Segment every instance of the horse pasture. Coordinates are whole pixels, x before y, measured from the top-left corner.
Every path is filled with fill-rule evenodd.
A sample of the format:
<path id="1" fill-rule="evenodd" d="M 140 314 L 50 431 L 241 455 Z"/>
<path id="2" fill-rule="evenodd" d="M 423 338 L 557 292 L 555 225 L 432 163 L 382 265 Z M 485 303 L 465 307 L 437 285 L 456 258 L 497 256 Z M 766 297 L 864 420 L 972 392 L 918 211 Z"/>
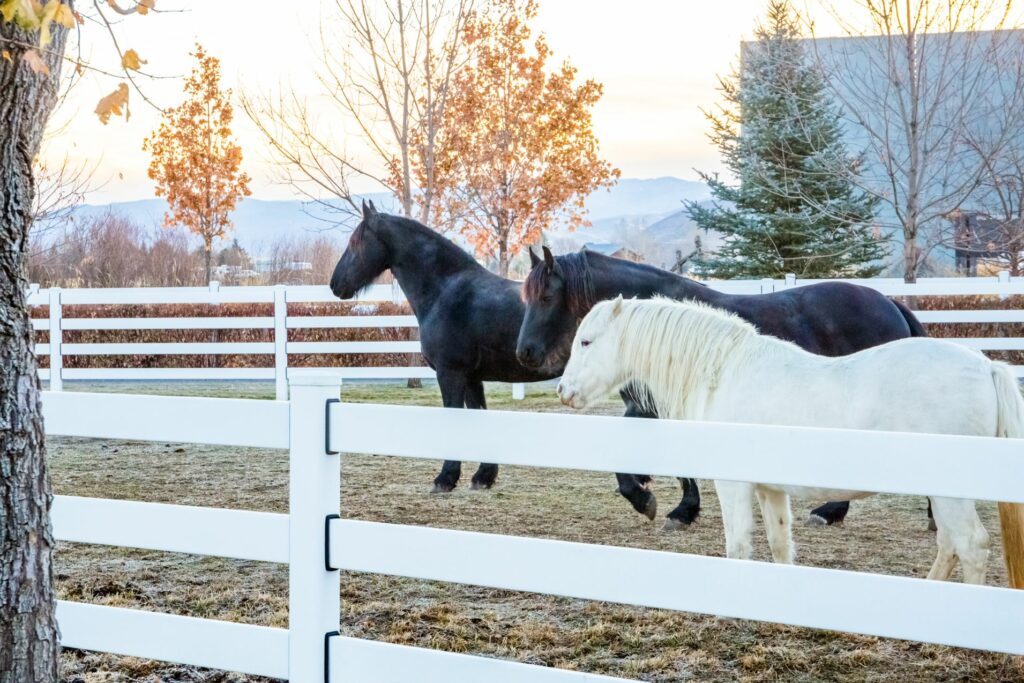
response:
<path id="1" fill-rule="evenodd" d="M 342 630 L 348 634 L 406 644 L 487 655 L 649 681 L 1024 681 L 1024 658 L 775 625 L 430 582 L 351 573 L 342 576 Z M 710 482 L 701 482 L 705 503 L 699 522 L 685 532 L 661 532 L 661 517 L 677 503 L 680 494 L 676 480 L 658 479 L 654 485 L 661 509 L 657 522 L 648 522 L 614 492 L 614 478 L 608 474 L 504 467 L 493 491 L 469 491 L 468 472 L 452 494 L 429 495 L 436 462 L 364 456 L 343 456 L 342 514 L 351 518 L 724 556 L 724 544 L 717 502 Z M 54 491 L 59 494 L 287 512 L 288 463 L 286 451 L 181 444 L 50 438 L 49 451 Z M 62 543 L 56 558 L 59 595 L 64 599 L 275 626 L 287 625 L 287 568 L 281 565 Z M 854 504 L 844 527 L 796 527 L 797 561 L 802 564 L 923 577 L 936 554 L 933 534 L 927 530 L 924 498 L 877 496 Z M 264 679 L 87 652 L 68 651 L 63 654 L 63 679 L 68 682 L 238 682 Z M 162 385 L 67 385 L 69 391 L 107 391 L 271 398 L 273 386 L 256 384 L 179 383 Z M 343 400 L 440 405 L 437 387 L 412 390 L 392 385 L 351 385 L 343 388 Z M 526 401 L 511 401 L 507 387 L 489 387 L 491 409 L 562 411 L 550 385 L 529 386 Z M 994 503 L 982 502 L 978 508 L 993 540 L 988 583 L 1006 585 Z M 622 402 L 610 397 L 591 411 L 619 415 Z M 769 558 L 763 532 L 755 531 L 755 559 Z M 798 520 L 812 507 L 811 501 L 794 501 Z M 522 448 L 531 448 L 542 435 L 522 434 Z M 702 590 L 681 578 L 677 590 Z"/>

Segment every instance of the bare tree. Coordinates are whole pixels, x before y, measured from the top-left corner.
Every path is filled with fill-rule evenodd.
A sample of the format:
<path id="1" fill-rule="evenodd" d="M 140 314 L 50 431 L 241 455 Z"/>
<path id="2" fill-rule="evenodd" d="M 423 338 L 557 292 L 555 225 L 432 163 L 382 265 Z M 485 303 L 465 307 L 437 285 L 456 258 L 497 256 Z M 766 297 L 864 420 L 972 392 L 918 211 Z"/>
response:
<path id="1" fill-rule="evenodd" d="M 244 95 L 241 106 L 266 139 L 276 159 L 282 164 L 283 178 L 309 199 L 334 207 L 329 200 L 338 197 L 355 209 L 350 183 L 354 178 L 369 179 L 394 193 L 404 214 L 430 224 L 435 201 L 434 181 L 441 165 L 437 158 L 440 131 L 452 79 L 463 60 L 462 29 L 472 9 L 473 0 L 335 0 L 330 15 L 322 24 L 317 75 L 321 91 L 318 101 L 327 103 L 327 108 L 312 107 L 307 99 L 291 88 L 272 95 Z M 360 150 L 349 149 L 338 123 L 355 127 Z M 322 111 L 323 122 L 315 112 Z"/>
<path id="2" fill-rule="evenodd" d="M 948 221 L 942 233 L 942 243 L 956 250 L 958 259 L 967 262 L 986 261 L 1007 269 L 1013 277 L 1024 274 L 1024 175 L 1024 139 L 1009 143 L 998 157 L 983 157 L 984 170 L 975 198 L 966 210 L 957 209 L 947 215 Z"/>
<path id="3" fill-rule="evenodd" d="M 829 71 L 832 85 L 851 124 L 852 139 L 866 148 L 865 164 L 853 180 L 881 201 L 880 219 L 903 234 L 903 279 L 913 283 L 929 251 L 940 242 L 941 225 L 949 213 L 969 203 L 985 180 L 987 165 L 1002 154 L 1009 143 L 1024 132 L 1024 33 L 1013 30 L 1008 0 L 860 0 L 860 12 L 852 12 L 847 4 L 831 10 L 848 35 L 844 38 L 814 40 L 818 56 Z"/>
<path id="4" fill-rule="evenodd" d="M 203 250 L 197 246 L 188 231 L 180 228 L 147 230 L 129 217 L 110 211 L 100 215 L 60 225 L 52 234 L 32 234 L 27 269 L 30 280 L 45 286 L 79 287 L 195 286 L 208 282 L 203 277 Z"/>
<path id="5" fill-rule="evenodd" d="M 72 211 L 84 202 L 86 195 L 96 189 L 94 181 L 95 164 L 73 162 L 67 155 L 58 161 L 48 162 L 37 156 L 34 166 L 36 189 L 31 230 L 33 235 L 54 230 L 70 219 Z"/>

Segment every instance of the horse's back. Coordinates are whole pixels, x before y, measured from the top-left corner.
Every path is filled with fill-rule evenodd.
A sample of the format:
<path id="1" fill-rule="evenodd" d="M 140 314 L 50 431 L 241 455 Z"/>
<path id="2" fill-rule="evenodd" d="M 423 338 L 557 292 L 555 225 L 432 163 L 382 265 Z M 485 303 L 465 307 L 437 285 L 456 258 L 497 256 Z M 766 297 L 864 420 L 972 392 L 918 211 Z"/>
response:
<path id="1" fill-rule="evenodd" d="M 802 351 L 795 355 L 787 353 L 776 362 L 759 368 L 763 376 L 742 378 L 724 401 L 718 403 L 708 419 L 796 426 L 995 436 L 996 390 L 992 380 L 992 362 L 978 352 L 942 340 L 914 337 L 891 342 L 842 357 L 826 358 Z"/>
<path id="2" fill-rule="evenodd" d="M 912 336 L 912 330 L 905 316 L 893 302 L 876 290 L 858 285 L 838 281 L 818 283 L 763 295 L 735 295 L 721 299 L 718 305 L 734 312 L 755 325 L 763 333 L 791 341 L 813 353 L 829 356 L 843 356 L 881 344 Z"/>
<path id="3" fill-rule="evenodd" d="M 847 394 L 852 421 L 851 428 L 917 432 L 995 436 L 996 397 L 992 374 L 992 362 L 981 353 L 947 341 L 915 337 L 895 341 L 845 357 L 832 360 Z"/>

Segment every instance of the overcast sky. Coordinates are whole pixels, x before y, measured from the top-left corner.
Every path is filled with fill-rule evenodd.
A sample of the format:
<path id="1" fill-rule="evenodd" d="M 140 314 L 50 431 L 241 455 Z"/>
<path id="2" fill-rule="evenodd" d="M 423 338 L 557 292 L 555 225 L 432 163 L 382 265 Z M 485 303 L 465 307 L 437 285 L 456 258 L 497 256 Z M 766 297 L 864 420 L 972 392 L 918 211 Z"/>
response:
<path id="1" fill-rule="evenodd" d="M 751 36 L 755 22 L 764 10 L 766 0 L 541 0 L 536 29 L 545 32 L 558 60 L 568 58 L 582 73 L 605 84 L 605 94 L 595 111 L 594 125 L 604 155 L 628 177 L 675 176 L 696 179 L 695 169 L 719 170 L 718 156 L 705 137 L 707 126 L 699 108 L 716 104 L 717 75 L 727 73 L 736 58 L 740 41 Z M 190 49 L 197 40 L 223 62 L 224 85 L 237 91 L 272 90 L 283 84 L 311 94 L 317 90 L 312 76 L 321 15 L 332 12 L 331 0 L 292 0 L 288 3 L 252 0 L 246 2 L 158 0 L 159 9 L 182 9 L 187 11 L 128 18 L 118 29 L 123 48 L 136 48 L 152 73 L 180 76 L 191 69 Z M 131 120 L 113 119 L 104 127 L 91 112 L 99 98 L 116 87 L 118 79 L 91 73 L 74 89 L 54 119 L 65 126 L 47 142 L 45 156 L 52 160 L 68 154 L 76 161 L 99 164 L 95 180 L 103 186 L 88 196 L 91 204 L 153 197 L 152 183 L 146 177 L 149 156 L 141 150 L 142 140 L 156 127 L 160 114 L 132 93 Z M 253 196 L 260 198 L 292 198 L 295 192 L 279 182 L 259 136 L 236 105 L 236 134 L 245 154 L 244 168 L 253 178 Z M 81 32 L 83 54 L 98 66 L 117 66 L 109 38 L 97 26 L 87 24 Z M 147 94 L 160 106 L 173 106 L 181 98 L 181 78 L 141 82 Z M 356 191 L 376 189 L 368 185 L 353 187 Z"/>

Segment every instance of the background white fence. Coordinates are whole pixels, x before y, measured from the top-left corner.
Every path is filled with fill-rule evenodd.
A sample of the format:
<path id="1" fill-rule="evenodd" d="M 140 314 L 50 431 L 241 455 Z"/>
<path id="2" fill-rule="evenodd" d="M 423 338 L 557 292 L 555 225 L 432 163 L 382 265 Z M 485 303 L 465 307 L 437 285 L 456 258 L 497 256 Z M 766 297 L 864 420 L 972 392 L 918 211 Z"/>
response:
<path id="1" fill-rule="evenodd" d="M 340 452 L 437 459 L 479 457 L 480 444 L 486 443 L 490 463 L 675 475 L 1024 502 L 1024 463 L 1020 440 L 506 412 L 339 403 L 337 379 L 294 379 L 289 402 L 46 392 L 42 401 L 48 434 L 290 448 L 289 513 L 280 514 L 57 496 L 52 515 L 59 540 L 155 549 L 289 564 L 289 628 L 283 629 L 69 602 L 58 605 L 63 645 L 312 683 L 371 680 L 382 683 L 483 681 L 582 683 L 620 679 L 339 636 L 340 570 L 378 573 L 790 624 L 1024 654 L 1024 591 L 835 570 L 340 519 Z M 543 448 L 521 446 L 523 433 L 544 434 Z M 685 450 L 663 449 L 665 443 L 687 443 Z M 820 453 L 832 453 L 828 468 L 821 468 Z"/>
<path id="2" fill-rule="evenodd" d="M 65 379 L 115 380 L 220 379 L 275 380 L 277 399 L 287 399 L 288 355 L 297 354 L 419 353 L 419 341 L 289 341 L 289 331 L 316 328 L 417 328 L 417 321 L 413 315 L 390 316 L 370 315 L 316 316 L 288 315 L 288 303 L 338 302 L 326 286 L 222 287 L 212 282 L 208 288 L 42 289 L 31 287 L 29 305 L 49 305 L 49 318 L 33 320 L 34 329 L 49 332 L 49 342 L 36 344 L 37 355 L 49 357 L 50 368 L 40 370 L 40 378 L 49 380 L 51 391 L 61 391 Z M 243 317 L 175 317 L 75 318 L 63 316 L 63 306 L 81 304 L 217 304 L 221 303 L 274 303 L 273 316 Z M 273 368 L 64 368 L 65 356 L 97 356 L 122 354 L 143 355 L 192 354 L 252 354 L 273 355 Z M 143 329 L 272 329 L 272 342 L 151 343 L 64 343 L 64 330 L 138 330 Z M 893 296 L 976 295 L 1024 295 L 1024 278 L 1012 279 L 1005 273 L 993 278 L 931 278 L 909 285 L 895 279 L 847 280 Z M 1024 309 L 1012 310 L 922 311 L 917 315 L 925 323 L 1024 323 Z M 327 374 L 342 379 L 395 379 L 435 377 L 430 367 L 337 367 L 312 369 L 315 374 Z M 708 284 L 724 292 L 752 294 L 765 293 L 820 282 L 789 277 L 779 280 L 714 281 Z M 1024 339 L 1012 337 L 956 338 L 958 343 L 981 350 L 1024 350 Z M 370 286 L 358 300 L 366 304 L 406 301 L 398 285 Z M 513 385 L 513 397 L 523 397 L 523 385 Z M 1017 376 L 1024 376 L 1024 366 L 1017 366 Z"/>
<path id="3" fill-rule="evenodd" d="M 222 287 L 215 281 L 209 287 L 81 289 L 41 288 L 33 285 L 29 293 L 30 306 L 49 306 L 49 317 L 33 319 L 34 330 L 49 332 L 49 342 L 36 344 L 36 354 L 49 357 L 50 368 L 39 369 L 40 378 L 49 381 L 51 391 L 62 391 L 64 380 L 275 380 L 277 399 L 287 399 L 288 354 L 311 354 L 420 353 L 419 341 L 288 341 L 289 330 L 321 328 L 339 329 L 366 328 L 418 328 L 415 315 L 384 316 L 378 315 L 307 316 L 288 315 L 287 304 L 339 302 L 326 286 L 264 286 Z M 274 367 L 211 368 L 65 368 L 63 360 L 66 356 L 167 355 L 176 354 L 257 354 L 274 356 Z M 62 340 L 64 330 L 144 330 L 202 329 L 219 330 L 258 329 L 272 331 L 273 342 L 155 343 L 67 343 Z M 273 316 L 75 318 L 65 317 L 63 307 L 71 305 L 220 304 L 225 303 L 274 303 Z M 314 373 L 345 379 L 386 379 L 435 378 L 434 370 L 424 366 L 392 367 L 329 367 L 312 369 Z M 382 302 L 404 303 L 406 299 L 397 285 L 375 285 L 363 292 L 357 301 L 369 305 Z M 523 385 L 513 385 L 513 397 L 523 397 Z"/>

